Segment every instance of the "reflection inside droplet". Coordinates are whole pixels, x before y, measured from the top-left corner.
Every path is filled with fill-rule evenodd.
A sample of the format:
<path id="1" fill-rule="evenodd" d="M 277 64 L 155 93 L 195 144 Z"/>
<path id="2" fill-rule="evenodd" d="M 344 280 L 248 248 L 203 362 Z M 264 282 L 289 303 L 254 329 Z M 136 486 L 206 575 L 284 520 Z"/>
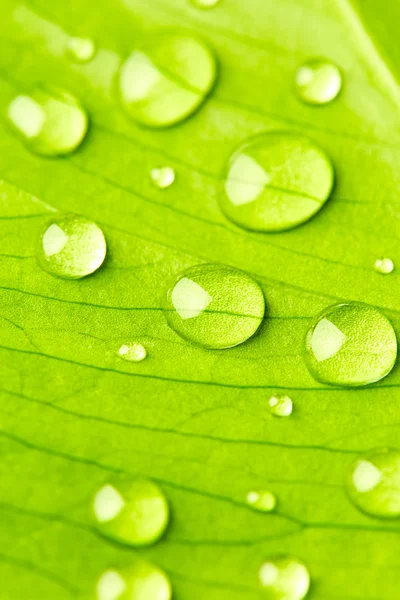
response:
<path id="1" fill-rule="evenodd" d="M 97 596 L 98 600 L 117 600 L 125 591 L 127 587 L 124 579 L 117 571 L 113 570 L 108 570 L 101 576 L 98 582 L 97 587 Z"/>
<path id="2" fill-rule="evenodd" d="M 315 326 L 314 333 L 311 339 L 311 347 L 315 357 L 318 362 L 324 361 L 334 356 L 343 346 L 346 340 L 346 335 L 328 319 L 324 318 Z"/>
<path id="3" fill-rule="evenodd" d="M 173 289 L 171 295 L 171 301 L 176 311 L 183 320 L 190 319 L 199 316 L 208 306 L 212 300 L 212 297 L 198 284 L 192 280 L 184 276 L 181 280 L 179 280 Z"/>
<path id="4" fill-rule="evenodd" d="M 10 104 L 8 108 L 8 117 L 17 129 L 19 129 L 24 136 L 29 139 L 34 138 L 39 135 L 42 130 L 45 120 L 45 113 L 39 103 L 27 96 L 19 95 Z"/>
<path id="5" fill-rule="evenodd" d="M 103 523 L 105 522 L 112 521 L 121 511 L 125 505 L 125 501 L 116 488 L 111 485 L 107 484 L 97 492 L 94 501 L 94 512 L 98 521 Z"/>
<path id="6" fill-rule="evenodd" d="M 225 183 L 225 187 L 226 193 L 232 203 L 236 206 L 248 204 L 255 201 L 263 191 L 265 186 L 271 182 L 271 177 L 262 167 L 259 163 L 250 156 L 242 153 L 232 165 Z M 242 179 L 244 172 L 247 180 Z"/>
<path id="7" fill-rule="evenodd" d="M 353 483 L 355 487 L 358 492 L 366 492 L 370 491 L 376 487 L 382 478 L 382 474 L 380 470 L 374 465 L 370 462 L 365 460 L 360 460 L 357 465 L 352 475 Z"/>

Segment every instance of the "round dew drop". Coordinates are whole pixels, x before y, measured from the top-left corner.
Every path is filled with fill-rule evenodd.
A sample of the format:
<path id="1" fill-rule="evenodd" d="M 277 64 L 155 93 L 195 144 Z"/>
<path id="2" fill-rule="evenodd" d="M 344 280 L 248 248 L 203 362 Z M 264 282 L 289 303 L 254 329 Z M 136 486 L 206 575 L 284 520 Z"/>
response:
<path id="1" fill-rule="evenodd" d="M 310 576 L 307 568 L 299 559 L 283 556 L 271 558 L 262 565 L 259 574 L 259 579 L 264 592 L 264 597 L 269 600 L 303 600 L 307 595 L 310 585 Z"/>
<path id="2" fill-rule="evenodd" d="M 214 84 L 217 70 L 214 55 L 205 43 L 193 36 L 167 32 L 159 35 L 150 40 L 145 47 L 135 49 L 123 64 L 119 74 L 119 93 L 122 106 L 129 116 L 140 124 L 150 127 L 165 127 L 173 125 L 190 116 L 204 101 Z"/>
<path id="3" fill-rule="evenodd" d="M 262 512 L 270 512 L 274 510 L 276 506 L 277 502 L 275 495 L 271 492 L 267 490 L 256 490 L 248 492 L 246 499 L 247 503 L 255 510 Z"/>
<path id="4" fill-rule="evenodd" d="M 170 582 L 165 572 L 159 568 L 145 561 L 138 561 L 128 567 L 114 568 L 106 570 L 99 578 L 96 589 L 96 600 L 170 600 L 172 596 L 172 591 Z"/>
<path id="5" fill-rule="evenodd" d="M 375 262 L 374 266 L 376 271 L 382 274 L 389 274 L 393 272 L 394 268 L 394 264 L 392 260 L 388 258 L 380 258 L 375 261 Z"/>
<path id="6" fill-rule="evenodd" d="M 293 410 L 293 403 L 290 397 L 285 395 L 277 395 L 270 398 L 268 402 L 270 411 L 272 415 L 280 417 L 286 417 L 291 415 Z"/>
<path id="7" fill-rule="evenodd" d="M 299 96 L 303 101 L 310 104 L 319 105 L 327 104 L 334 100 L 338 95 L 342 87 L 342 76 L 338 67 L 329 61 L 322 59 L 313 59 L 300 66 L 296 75 L 296 89 Z"/>
<path id="8" fill-rule="evenodd" d="M 153 182 L 156 187 L 163 189 L 170 187 L 174 183 L 175 179 L 175 171 L 170 167 L 161 167 L 152 169 L 150 174 Z"/>
<path id="9" fill-rule="evenodd" d="M 286 132 L 271 132 L 252 139 L 241 146 L 230 159 L 224 179 L 224 184 L 220 196 L 220 206 L 225 215 L 237 225 L 249 230 L 269 232 L 287 230 L 306 222 L 320 210 L 331 194 L 334 182 L 334 171 L 330 161 L 322 150 L 310 140 L 300 135 Z"/>
<path id="10" fill-rule="evenodd" d="M 353 302 L 332 306 L 321 313 L 314 322 L 307 333 L 305 356 L 308 369 L 315 379 L 321 382 L 341 386 L 364 386 L 378 381 L 385 377 L 392 369 L 395 363 L 397 354 L 397 342 L 394 330 L 388 319 L 374 307 L 358 302 Z"/>
<path id="11" fill-rule="evenodd" d="M 67 52 L 71 59 L 81 63 L 88 62 L 94 57 L 96 50 L 94 42 L 89 38 L 73 37 L 69 39 L 67 46 Z"/>
<path id="12" fill-rule="evenodd" d="M 105 536 L 118 542 L 133 546 L 142 546 L 149 545 L 157 541 L 164 533 L 169 521 L 169 509 L 167 501 L 163 493 L 155 483 L 144 479 L 131 480 L 119 478 L 105 484 L 96 493 L 93 503 L 93 511 L 97 529 Z"/>
<path id="13" fill-rule="evenodd" d="M 104 234 L 97 224 L 83 217 L 74 215 L 67 215 L 53 218 L 47 225 L 45 230 L 41 237 L 37 255 L 40 266 L 51 275 L 68 279 L 80 279 L 93 273 L 103 264 L 107 249 Z"/>
<path id="14" fill-rule="evenodd" d="M 358 459 L 352 466 L 347 481 L 347 490 L 354 504 L 362 511 L 376 517 L 396 518 L 400 516 L 400 451 L 387 449 L 380 449 L 366 454 Z"/>
<path id="15" fill-rule="evenodd" d="M 118 355 L 124 360 L 130 362 L 140 362 L 144 360 L 147 356 L 147 350 L 142 344 L 134 342 L 136 343 L 130 343 L 124 344 L 120 347 L 118 351 Z"/>
<path id="16" fill-rule="evenodd" d="M 208 348 L 221 349 L 233 347 L 244 342 L 252 336 L 261 325 L 265 310 L 265 301 L 262 291 L 257 283 L 244 272 L 228 266 L 213 264 L 205 264 L 193 267 L 181 274 L 168 292 L 164 307 L 164 315 L 171 328 L 180 336 L 194 343 Z"/>
<path id="17" fill-rule="evenodd" d="M 7 119 L 28 148 L 34 153 L 45 156 L 67 155 L 76 149 L 82 142 L 86 135 L 88 128 L 88 118 L 86 112 L 74 97 L 62 91 L 48 91 L 39 87 L 27 95 L 20 95 L 14 98 L 8 107 L 7 114 Z"/>

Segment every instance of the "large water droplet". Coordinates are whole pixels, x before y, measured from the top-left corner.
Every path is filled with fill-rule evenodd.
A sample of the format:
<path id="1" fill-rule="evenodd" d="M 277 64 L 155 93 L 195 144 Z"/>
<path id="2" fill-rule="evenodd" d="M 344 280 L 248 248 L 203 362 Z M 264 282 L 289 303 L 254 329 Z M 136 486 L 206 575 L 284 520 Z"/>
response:
<path id="1" fill-rule="evenodd" d="M 345 386 L 362 386 L 378 381 L 387 375 L 392 369 L 395 363 L 397 354 L 397 342 L 395 333 L 391 324 L 385 316 L 373 307 L 362 303 L 353 302 L 333 306 L 322 312 L 313 323 L 306 336 L 306 363 L 312 375 L 319 381 L 334 385 Z"/>
<path id="2" fill-rule="evenodd" d="M 175 179 L 175 172 L 173 168 L 169 167 L 158 167 L 160 168 L 155 168 L 151 170 L 151 178 L 154 184 L 161 189 L 169 187 L 174 183 Z"/>
<path id="3" fill-rule="evenodd" d="M 70 57 L 74 60 L 78 62 L 87 62 L 91 60 L 94 56 L 95 52 L 95 46 L 94 42 L 89 38 L 73 37 L 69 39 L 67 46 L 67 50 Z"/>
<path id="4" fill-rule="evenodd" d="M 375 261 L 375 270 L 380 273 L 383 274 L 389 274 L 393 272 L 394 268 L 394 264 L 392 260 L 388 258 L 380 258 Z"/>
<path id="5" fill-rule="evenodd" d="M 248 492 L 246 499 L 248 504 L 254 509 L 261 512 L 270 512 L 274 510 L 276 506 L 277 502 L 275 495 L 271 492 L 267 490 L 256 490 Z"/>
<path id="6" fill-rule="evenodd" d="M 319 105 L 327 104 L 337 97 L 342 87 L 342 76 L 340 71 L 336 65 L 324 59 L 313 59 L 302 65 L 298 70 L 296 76 L 296 86 L 299 97 L 307 103 Z"/>
<path id="7" fill-rule="evenodd" d="M 165 497 L 158 486 L 149 480 L 130 480 L 121 478 L 107 483 L 100 488 L 94 497 L 93 509 L 97 527 L 108 538 L 133 546 L 140 546 L 152 544 L 162 536 L 169 522 L 169 508 Z"/>
<path id="8" fill-rule="evenodd" d="M 262 566 L 259 573 L 259 579 L 265 593 L 263 596 L 269 600 L 301 600 L 305 598 L 309 590 L 310 584 L 310 577 L 307 568 L 299 559 L 283 556 L 269 559 Z"/>
<path id="9" fill-rule="evenodd" d="M 144 561 L 138 561 L 129 567 L 123 567 L 116 569 L 109 569 L 102 574 L 98 581 L 96 590 L 97 594 L 97 600 L 170 600 L 172 595 L 171 584 L 165 572 L 153 565 Z"/>
<path id="10" fill-rule="evenodd" d="M 361 510 L 373 516 L 391 518 L 400 516 L 400 451 L 385 449 L 380 449 L 359 458 L 352 466 L 347 483 L 347 488 L 351 498 L 356 506 Z"/>
<path id="11" fill-rule="evenodd" d="M 263 231 L 278 231 L 290 229 L 308 220 L 320 210 L 332 191 L 334 176 L 333 167 L 324 152 L 310 140 L 302 136 L 285 132 L 273 132 L 256 137 L 240 147 L 230 160 L 224 182 L 224 188 L 220 196 L 220 205 L 226 216 L 238 225 L 250 230 Z"/>
<path id="12" fill-rule="evenodd" d="M 181 121 L 193 113 L 202 103 L 214 84 L 216 76 L 216 61 L 210 49 L 201 41 L 194 37 L 177 33 L 164 33 L 154 38 L 142 49 L 136 49 L 123 64 L 119 76 L 120 95 L 123 107 L 134 120 L 149 127 L 166 127 Z"/>
<path id="13" fill-rule="evenodd" d="M 212 8 L 219 4 L 220 0 L 191 0 L 193 5 L 199 8 Z"/>
<path id="14" fill-rule="evenodd" d="M 106 242 L 102 230 L 93 222 L 83 217 L 74 215 L 55 216 L 48 224 L 40 240 L 37 256 L 39 263 L 43 269 L 52 275 L 69 279 L 78 279 L 91 274 L 101 266 L 106 256 Z"/>
<path id="15" fill-rule="evenodd" d="M 293 410 L 293 403 L 290 397 L 286 395 L 275 395 L 270 397 L 268 402 L 271 414 L 280 417 L 286 417 L 291 415 Z"/>
<path id="16" fill-rule="evenodd" d="M 28 95 L 17 95 L 8 106 L 7 115 L 8 120 L 30 150 L 38 154 L 46 156 L 53 156 L 69 154 L 79 146 L 87 133 L 88 125 L 88 119 L 85 111 L 75 98 L 63 91 L 49 91 L 39 88 L 33 91 Z"/>
<path id="17" fill-rule="evenodd" d="M 136 342 L 124 344 L 120 347 L 118 351 L 118 355 L 123 359 L 129 362 L 140 362 L 144 360 L 147 356 L 147 351 L 145 347 L 141 344 Z"/>
<path id="18" fill-rule="evenodd" d="M 181 274 L 176 282 L 168 292 L 167 299 L 164 309 L 164 314 L 170 326 L 182 337 L 190 341 L 205 347 L 219 349 L 232 347 L 244 342 L 256 332 L 262 322 L 265 310 L 265 302 L 263 294 L 258 284 L 244 272 L 230 267 L 216 264 L 207 264 L 193 267 Z"/>

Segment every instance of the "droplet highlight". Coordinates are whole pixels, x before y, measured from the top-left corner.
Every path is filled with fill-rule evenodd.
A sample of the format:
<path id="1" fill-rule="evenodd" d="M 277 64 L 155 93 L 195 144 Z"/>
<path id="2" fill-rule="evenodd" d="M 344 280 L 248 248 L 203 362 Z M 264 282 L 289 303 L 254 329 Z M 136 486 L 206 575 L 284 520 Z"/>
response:
<path id="1" fill-rule="evenodd" d="M 156 542 L 164 533 L 169 521 L 169 508 L 166 498 L 158 486 L 150 480 L 143 479 L 129 480 L 120 478 L 106 483 L 96 493 L 93 504 L 93 512 L 98 530 L 107 537 L 116 541 L 132 546 L 144 546 Z"/>
<path id="2" fill-rule="evenodd" d="M 80 104 L 73 96 L 62 91 L 49 91 L 39 88 L 26 95 L 19 95 L 14 98 L 7 109 L 7 118 L 14 130 L 31 151 L 40 155 L 47 156 L 67 155 L 76 149 L 82 142 L 86 135 L 88 128 L 88 116 Z"/>
<path id="3" fill-rule="evenodd" d="M 373 516 L 387 518 L 395 518 L 400 516 L 400 451 L 388 449 L 380 449 L 366 454 L 358 459 L 352 466 L 347 481 L 347 490 L 354 504 L 362 511 Z"/>
<path id="4" fill-rule="evenodd" d="M 142 561 L 137 561 L 133 565 L 117 568 L 112 568 L 105 571 L 100 577 L 97 583 L 96 590 L 96 600 L 170 600 L 172 596 L 172 588 L 168 577 L 164 571 L 148 562 Z"/>
<path id="5" fill-rule="evenodd" d="M 248 493 L 246 498 L 247 504 L 251 506 L 255 510 L 262 512 L 272 512 L 276 508 L 277 500 L 275 495 L 271 491 L 267 490 L 253 490 Z"/>
<path id="6" fill-rule="evenodd" d="M 388 258 L 380 258 L 375 261 L 374 267 L 376 271 L 382 274 L 389 274 L 393 272 L 394 268 L 394 264 L 392 260 Z"/>
<path id="7" fill-rule="evenodd" d="M 314 322 L 307 333 L 305 357 L 308 368 L 315 379 L 321 382 L 341 386 L 364 386 L 378 381 L 385 377 L 392 369 L 395 363 L 397 354 L 397 342 L 394 330 L 389 320 L 379 311 L 373 307 L 362 303 L 352 302 L 337 305 L 330 307 L 321 313 Z"/>
<path id="8" fill-rule="evenodd" d="M 302 600 L 307 596 L 310 586 L 310 576 L 307 567 L 298 559 L 291 557 L 282 556 L 269 559 L 262 565 L 259 574 L 259 579 L 264 593 L 264 597 L 270 600 Z"/>
<path id="9" fill-rule="evenodd" d="M 220 206 L 225 215 L 237 225 L 249 230 L 269 232 L 287 230 L 306 222 L 320 210 L 331 194 L 334 182 L 334 172 L 331 162 L 322 150 L 310 140 L 300 135 L 286 132 L 272 132 L 254 138 L 240 147 L 230 159 L 224 179 L 223 189 L 220 195 Z"/>
<path id="10" fill-rule="evenodd" d="M 94 57 L 96 50 L 95 44 L 92 39 L 88 38 L 78 37 L 71 37 L 67 44 L 67 52 L 69 57 L 73 60 L 77 62 L 84 63 L 90 61 Z"/>
<path id="11" fill-rule="evenodd" d="M 97 224 L 83 217 L 74 215 L 66 215 L 53 218 L 47 225 L 40 239 L 37 255 L 40 266 L 51 275 L 68 279 L 79 279 L 94 273 L 103 264 L 107 250 L 106 241 L 103 233 Z"/>
<path id="12" fill-rule="evenodd" d="M 293 410 L 293 403 L 290 397 L 286 395 L 274 395 L 269 398 L 268 403 L 270 412 L 275 416 L 280 417 L 286 417 L 291 415 Z"/>
<path id="13" fill-rule="evenodd" d="M 315 105 L 324 105 L 333 101 L 339 94 L 342 87 L 342 75 L 338 67 L 329 61 L 322 59 L 314 59 L 308 61 L 298 68 L 296 75 L 296 87 L 298 95 L 304 102 Z"/>
<path id="14" fill-rule="evenodd" d="M 192 4 L 198 8 L 204 9 L 216 7 L 215 6 L 220 3 L 220 0 L 191 0 Z"/>
<path id="15" fill-rule="evenodd" d="M 140 362 L 144 360 L 147 356 L 147 351 L 145 347 L 139 343 L 136 342 L 124 344 L 119 348 L 118 353 L 119 357 L 126 361 L 131 362 Z"/>
<path id="16" fill-rule="evenodd" d="M 194 37 L 178 33 L 165 33 L 151 39 L 143 48 L 135 49 L 122 66 L 119 75 L 119 92 L 122 105 L 129 116 L 140 124 L 150 127 L 165 127 L 173 125 L 189 117 L 204 101 L 214 84 L 217 70 L 215 58 L 209 47 L 202 41 Z"/>
<path id="17" fill-rule="evenodd" d="M 151 178 L 155 186 L 161 189 L 164 189 L 169 187 L 174 183 L 175 179 L 175 172 L 173 168 L 169 167 L 158 167 L 160 168 L 155 168 L 151 170 Z"/>
<path id="18" fill-rule="evenodd" d="M 171 328 L 183 338 L 204 347 L 218 349 L 229 348 L 245 342 L 257 331 L 263 320 L 265 309 L 265 300 L 261 289 L 255 281 L 245 273 L 232 267 L 215 264 L 205 264 L 192 267 L 179 276 L 177 280 L 169 290 L 164 305 L 164 315 Z"/>

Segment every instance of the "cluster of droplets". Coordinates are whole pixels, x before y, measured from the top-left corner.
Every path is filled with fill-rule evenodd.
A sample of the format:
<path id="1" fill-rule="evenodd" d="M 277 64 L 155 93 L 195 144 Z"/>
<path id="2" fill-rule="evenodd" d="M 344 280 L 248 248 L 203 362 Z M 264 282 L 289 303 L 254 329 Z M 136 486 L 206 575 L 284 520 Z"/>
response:
<path id="1" fill-rule="evenodd" d="M 244 142 L 228 161 L 219 198 L 221 210 L 237 226 L 260 232 L 285 231 L 306 222 L 320 210 L 331 195 L 335 177 L 332 163 L 322 149 L 306 137 L 286 131 L 271 131 Z M 213 53 L 203 41 L 191 35 L 167 32 L 132 52 L 122 65 L 118 77 L 119 100 L 124 111 L 138 124 L 153 128 L 162 128 L 177 124 L 193 114 L 204 102 L 216 82 L 217 64 Z M 215 264 L 194 265 L 180 274 L 171 284 L 164 299 L 163 310 L 167 323 L 182 338 L 206 349 L 227 349 L 243 343 L 256 334 L 265 317 L 265 299 L 259 284 L 246 273 L 232 267 Z M 392 325 L 376 308 L 357 302 L 332 306 L 319 315 L 308 331 L 305 343 L 305 363 L 314 378 L 323 383 L 342 386 L 363 386 L 380 380 L 390 372 L 396 362 L 397 342 Z M 156 543 L 163 535 L 169 523 L 169 505 L 159 486 L 150 480 L 120 478 L 104 483 L 95 495 L 92 507 L 93 518 L 98 531 L 109 539 L 134 548 Z M 77 149 L 85 138 L 88 128 L 88 115 L 78 100 L 63 90 L 41 87 L 14 97 L 7 110 L 8 121 L 30 150 L 42 156 L 63 156 Z M 105 237 L 98 225 L 80 215 L 55 216 L 47 225 L 41 236 L 37 254 L 40 266 L 51 275 L 67 279 L 79 279 L 93 274 L 105 261 L 107 249 Z M 362 457 L 352 466 L 347 482 L 348 495 L 359 509 L 373 516 L 400 517 L 400 451 L 381 449 Z M 160 568 L 138 559 L 134 564 L 106 570 L 99 578 L 96 590 L 98 600 L 169 600 L 172 594 L 169 579 Z M 311 576 L 301 560 L 288 556 L 277 556 L 265 561 L 259 572 L 259 580 L 266 597 L 276 600 L 302 600 L 308 594 Z M 297 96 L 306 104 L 322 106 L 331 103 L 340 93 L 343 81 L 340 69 L 327 59 L 312 59 L 300 66 L 294 78 Z M 85 63 L 95 58 L 96 46 L 90 38 L 70 37 L 64 53 L 74 62 Z M 255 511 L 266 513 L 276 510 L 277 498 L 270 489 L 255 489 L 247 492 L 246 504 Z M 147 348 L 137 340 L 123 343 L 116 352 L 119 359 L 138 364 L 147 357 Z M 272 417 L 289 417 L 293 410 L 292 399 L 285 394 L 269 397 L 267 408 Z M 176 176 L 173 167 L 164 164 L 150 170 L 151 181 L 160 190 L 174 185 Z M 378 273 L 389 274 L 395 269 L 391 258 L 378 258 L 373 266 Z M 210 8 L 219 4 L 219 0 L 190 0 L 198 8 Z"/>

